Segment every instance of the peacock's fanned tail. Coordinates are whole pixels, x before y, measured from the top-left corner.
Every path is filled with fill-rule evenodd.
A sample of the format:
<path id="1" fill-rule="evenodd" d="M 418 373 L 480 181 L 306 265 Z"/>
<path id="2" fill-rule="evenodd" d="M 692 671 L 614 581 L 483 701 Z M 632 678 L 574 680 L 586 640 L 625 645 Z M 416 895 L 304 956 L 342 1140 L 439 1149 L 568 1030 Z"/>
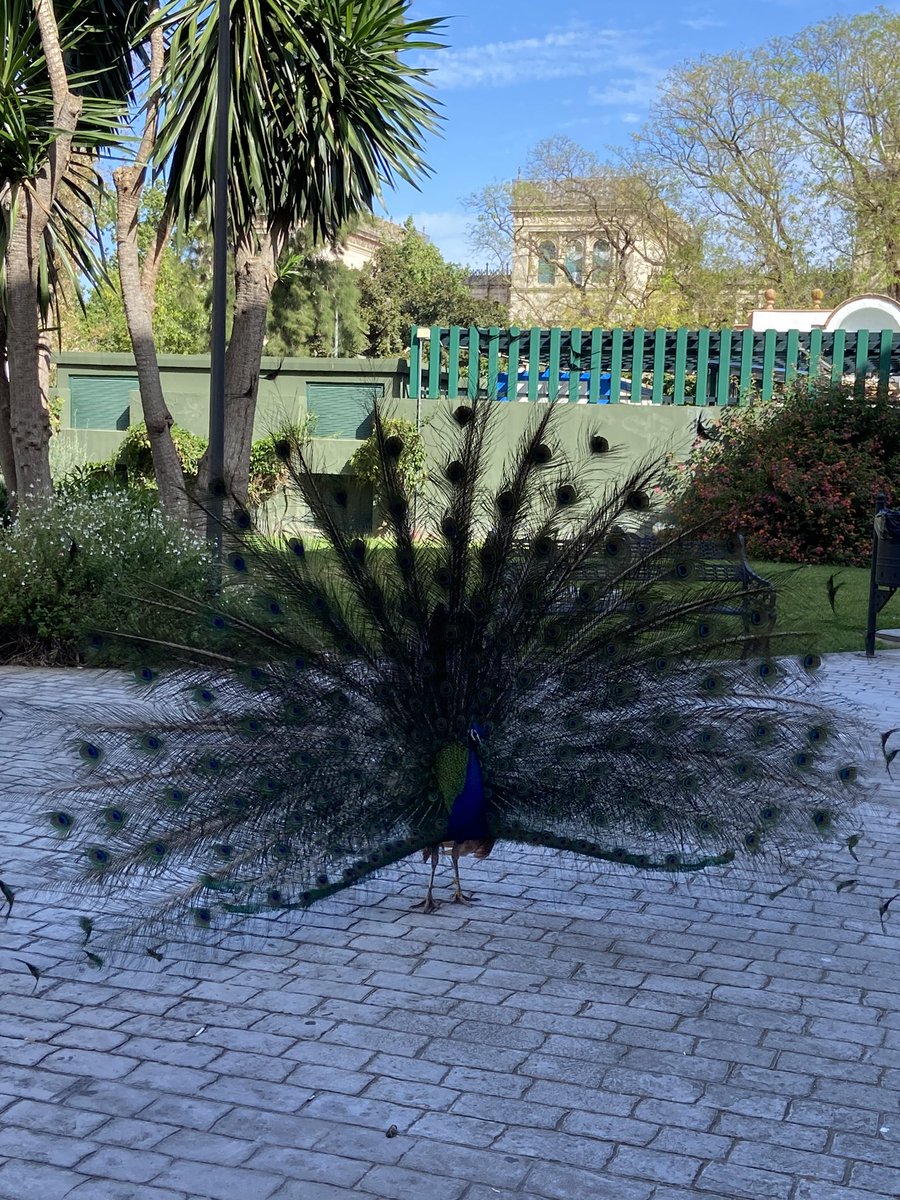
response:
<path id="1" fill-rule="evenodd" d="M 607 443 L 595 431 L 574 460 L 563 454 L 555 436 L 556 408 L 543 406 L 504 463 L 499 484 L 489 484 L 492 402 L 477 399 L 448 413 L 444 452 L 422 497 L 411 496 L 399 467 L 402 439 L 386 432 L 381 406 L 373 411 L 387 538 L 353 537 L 335 516 L 343 504 L 315 472 L 308 446 L 286 437 L 276 444 L 316 528 L 316 539 L 265 537 L 243 511 L 229 524 L 225 586 L 209 603 L 159 589 L 147 597 L 145 625 L 112 633 L 134 652 L 137 680 L 152 692 L 163 668 L 180 688 L 178 703 L 155 725 L 123 715 L 82 733 L 83 780 L 58 796 L 46 820 L 65 841 L 65 885 L 101 901 L 123 928 L 159 940 L 186 928 L 218 927 L 247 914 L 304 908 L 449 835 L 477 816 L 479 835 L 563 849 L 613 864 L 679 873 L 765 862 L 850 834 L 858 795 L 852 730 L 820 709 L 809 686 L 819 661 L 782 659 L 762 588 L 736 579 L 706 585 L 695 578 L 705 533 L 687 533 L 650 544 L 628 532 L 652 489 L 660 464 L 640 463 L 619 486 L 604 485 Z M 746 622 L 769 635 L 776 657 L 741 661 Z M 477 756 L 477 788 L 457 807 L 471 754 Z"/>

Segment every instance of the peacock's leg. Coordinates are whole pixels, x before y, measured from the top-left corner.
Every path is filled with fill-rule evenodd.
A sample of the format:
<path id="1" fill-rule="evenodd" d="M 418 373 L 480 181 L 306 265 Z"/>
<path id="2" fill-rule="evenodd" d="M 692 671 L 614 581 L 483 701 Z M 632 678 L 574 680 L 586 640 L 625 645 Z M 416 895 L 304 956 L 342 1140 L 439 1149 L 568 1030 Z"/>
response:
<path id="1" fill-rule="evenodd" d="M 476 902 L 477 898 L 471 894 L 467 894 L 462 891 L 459 870 L 459 862 L 460 848 L 458 844 L 454 844 L 451 850 L 451 856 L 453 868 L 455 884 L 455 888 L 452 902 L 466 904 Z"/>
<path id="2" fill-rule="evenodd" d="M 420 909 L 426 914 L 433 912 L 438 908 L 438 903 L 434 900 L 433 891 L 436 870 L 438 863 L 440 850 L 439 846 L 435 846 L 432 850 L 431 855 L 431 875 L 427 891 L 424 900 L 416 903 L 411 907 L 415 910 Z"/>

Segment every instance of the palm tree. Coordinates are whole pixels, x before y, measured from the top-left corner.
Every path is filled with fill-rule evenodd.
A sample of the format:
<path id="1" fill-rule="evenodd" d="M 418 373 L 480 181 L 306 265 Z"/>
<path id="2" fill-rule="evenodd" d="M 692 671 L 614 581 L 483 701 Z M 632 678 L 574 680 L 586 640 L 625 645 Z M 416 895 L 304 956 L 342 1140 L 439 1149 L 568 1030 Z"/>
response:
<path id="1" fill-rule="evenodd" d="M 40 361 L 47 321 L 61 271 L 71 278 L 98 271 L 85 212 L 90 213 L 94 198 L 93 159 L 99 149 L 116 142 L 116 127 L 131 98 L 131 41 L 145 5 L 131 0 L 72 0 L 65 5 L 59 23 L 51 0 L 0 0 L 0 283 L 0 357 L 8 360 L 9 378 L 0 370 L 0 466 L 9 491 L 20 497 L 51 495 L 52 489 L 49 466 L 49 418 Z"/>
<path id="2" fill-rule="evenodd" d="M 159 84 L 166 58 L 165 31 L 168 9 L 160 13 L 158 0 L 147 0 L 150 18 L 141 36 L 149 50 L 147 68 L 147 88 L 143 109 L 144 127 L 132 161 L 113 171 L 116 194 L 116 230 L 117 264 L 127 325 L 137 370 L 144 421 L 149 437 L 160 508 L 170 516 L 188 521 L 190 511 L 182 464 L 171 433 L 173 421 L 163 393 L 153 325 L 158 275 L 172 232 L 173 217 L 170 205 L 161 213 L 143 257 L 139 249 L 139 216 L 141 199 L 157 141 L 159 118 L 163 97 Z"/>
<path id="3" fill-rule="evenodd" d="M 335 236 L 344 222 L 371 208 L 382 187 L 398 178 L 413 182 L 426 170 L 423 156 L 424 134 L 436 127 L 437 113 L 427 91 L 427 70 L 408 58 L 441 46 L 434 36 L 443 22 L 435 19 L 409 20 L 410 0 L 231 0 L 232 73 L 230 105 L 230 225 L 235 274 L 234 314 L 226 362 L 225 484 L 236 500 L 246 501 L 251 440 L 268 305 L 280 255 L 292 231 L 305 226 L 317 240 Z M 205 0 L 193 0 L 167 16 L 168 60 L 159 82 L 165 110 L 157 147 L 157 163 L 168 163 L 171 214 L 182 226 L 209 209 L 213 172 L 216 78 L 216 6 Z M 201 463 L 201 487 L 208 484 L 208 462 Z"/>

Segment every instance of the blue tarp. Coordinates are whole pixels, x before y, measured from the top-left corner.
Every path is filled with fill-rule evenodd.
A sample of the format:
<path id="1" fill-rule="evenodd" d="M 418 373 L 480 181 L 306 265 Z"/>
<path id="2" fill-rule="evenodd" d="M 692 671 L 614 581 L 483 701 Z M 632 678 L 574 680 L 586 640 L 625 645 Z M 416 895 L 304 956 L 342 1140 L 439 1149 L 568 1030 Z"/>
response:
<path id="1" fill-rule="evenodd" d="M 598 403 L 607 404 L 611 402 L 611 373 L 603 372 L 599 378 L 600 382 Z M 516 398 L 509 395 L 509 373 L 499 373 L 497 377 L 497 400 L 506 401 Z M 567 370 L 561 370 L 558 374 L 560 385 L 559 398 L 564 399 L 568 397 L 568 387 L 571 373 Z M 622 379 L 620 383 L 621 395 L 631 396 L 631 381 Z M 590 385 L 591 372 L 582 372 L 578 375 L 580 392 L 582 390 L 580 384 Z M 548 383 L 550 378 L 549 368 L 539 372 L 538 379 L 539 383 Z M 519 371 L 517 378 L 519 383 L 529 382 L 529 371 Z M 642 398 L 650 399 L 653 391 L 642 387 Z"/>

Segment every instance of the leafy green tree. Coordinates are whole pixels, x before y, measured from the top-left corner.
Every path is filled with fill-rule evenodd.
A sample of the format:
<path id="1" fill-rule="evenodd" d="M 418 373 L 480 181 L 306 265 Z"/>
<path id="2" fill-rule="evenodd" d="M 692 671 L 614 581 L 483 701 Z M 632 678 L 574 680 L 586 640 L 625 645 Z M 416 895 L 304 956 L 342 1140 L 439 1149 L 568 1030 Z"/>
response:
<path id="1" fill-rule="evenodd" d="M 272 291 L 267 327 L 266 350 L 269 355 L 292 356 L 334 356 L 337 334 L 337 356 L 351 357 L 360 353 L 366 343 L 360 312 L 360 293 L 357 274 L 339 261 L 326 258 L 314 247 L 307 232 L 300 230 L 292 239 L 280 263 L 278 280 Z"/>
<path id="2" fill-rule="evenodd" d="M 209 352 L 210 320 L 208 292 L 198 287 L 190 265 L 170 246 L 163 255 L 158 278 L 158 293 L 154 327 L 157 351 L 164 354 L 202 354 Z M 76 313 L 67 330 L 66 345 L 68 349 L 104 352 L 130 352 L 132 348 L 119 283 L 100 283 L 87 300 L 83 312 Z"/>
<path id="3" fill-rule="evenodd" d="M 408 348 L 410 325 L 503 325 L 507 323 L 508 311 L 497 302 L 475 299 L 467 285 L 468 272 L 463 268 L 445 261 L 437 247 L 416 230 L 410 217 L 405 224 L 402 237 L 397 240 L 384 239 L 369 265 L 360 273 L 361 315 L 368 331 L 366 353 L 373 356 L 389 356 L 405 353 Z"/>
<path id="4" fill-rule="evenodd" d="M 199 226 L 180 246 L 173 236 L 162 253 L 157 276 L 154 316 L 154 335 L 158 353 L 200 354 L 209 352 L 209 336 L 211 281 L 209 267 L 208 232 Z M 70 299 L 62 321 L 62 343 L 66 349 L 105 352 L 129 352 L 132 348 L 119 277 L 113 274 L 119 263 L 114 253 L 110 261 L 110 277 L 99 280 L 84 299 L 83 306 Z M 142 263 L 152 245 L 164 209 L 165 186 L 158 182 L 142 193 L 137 232 L 139 259 Z M 114 236 L 116 223 L 115 202 L 106 196 L 99 213 L 101 233 L 104 239 Z"/>
<path id="5" fill-rule="evenodd" d="M 851 289 L 876 289 L 900 298 L 900 65 L 895 49 L 900 35 L 900 13 L 881 7 L 873 12 L 817 23 L 790 39 L 777 39 L 751 50 L 701 58 L 676 67 L 663 81 L 647 125 L 637 136 L 636 155 L 665 176 L 679 195 L 681 210 L 692 223 L 705 225 L 712 243 L 760 287 L 775 286 L 781 305 L 808 304 L 811 286 L 820 286 L 835 303 Z"/>
<path id="6" fill-rule="evenodd" d="M 789 126 L 804 149 L 816 197 L 837 215 L 833 225 L 839 238 L 848 230 L 852 235 L 855 284 L 862 288 L 874 288 L 900 299 L 900 62 L 896 51 L 900 37 L 900 12 L 880 8 L 851 17 L 838 17 L 808 27 L 795 38 L 776 40 L 769 49 L 769 88 Z"/>

